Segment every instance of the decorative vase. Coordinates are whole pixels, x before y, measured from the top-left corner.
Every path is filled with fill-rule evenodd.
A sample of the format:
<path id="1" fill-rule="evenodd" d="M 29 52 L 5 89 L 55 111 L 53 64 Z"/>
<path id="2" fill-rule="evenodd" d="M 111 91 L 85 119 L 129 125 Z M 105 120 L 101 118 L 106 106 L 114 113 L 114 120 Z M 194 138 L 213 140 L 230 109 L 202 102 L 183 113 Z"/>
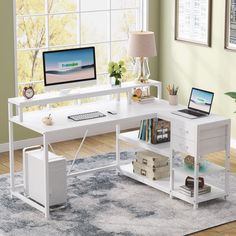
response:
<path id="1" fill-rule="evenodd" d="M 121 78 L 119 78 L 112 76 L 114 77 L 110 77 L 111 86 L 121 86 Z"/>
<path id="2" fill-rule="evenodd" d="M 169 104 L 172 105 L 178 105 L 178 96 L 176 95 L 169 95 Z"/>

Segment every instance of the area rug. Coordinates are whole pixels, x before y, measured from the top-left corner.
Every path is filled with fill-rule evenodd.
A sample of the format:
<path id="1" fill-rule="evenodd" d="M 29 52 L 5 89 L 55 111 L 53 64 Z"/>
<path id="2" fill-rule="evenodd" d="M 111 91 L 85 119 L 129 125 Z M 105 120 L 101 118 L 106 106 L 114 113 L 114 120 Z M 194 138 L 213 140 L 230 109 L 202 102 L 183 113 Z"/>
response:
<path id="1" fill-rule="evenodd" d="M 75 177 L 68 179 L 68 204 L 67 208 L 52 212 L 51 215 L 51 220 L 47 221 L 42 213 L 34 209 L 16 198 L 10 200 L 8 188 L 9 182 L 9 175 L 0 176 L 0 235 L 17 235 L 43 236 L 52 235 L 104 236 L 125 235 L 123 236 L 140 235 L 151 236 L 166 235 L 171 236 L 184 235 L 231 221 L 236 219 L 236 176 L 230 175 L 231 187 L 231 194 L 227 201 L 220 199 L 210 201 L 199 205 L 199 209 L 193 210 L 192 206 L 178 199 L 170 199 L 168 195 L 124 176 L 117 174 L 117 170 L 108 170 L 85 175 L 81 177 Z M 111 163 L 115 158 L 114 152 L 109 154 L 96 156 L 86 159 L 78 159 L 74 168 L 84 170 L 84 169 Z M 211 175 L 207 181 L 219 186 L 223 186 L 223 176 L 218 175 Z M 123 152 L 121 156 L 123 160 L 133 158 L 134 153 L 128 152 Z M 17 182 L 20 181 L 21 173 L 17 174 Z"/>

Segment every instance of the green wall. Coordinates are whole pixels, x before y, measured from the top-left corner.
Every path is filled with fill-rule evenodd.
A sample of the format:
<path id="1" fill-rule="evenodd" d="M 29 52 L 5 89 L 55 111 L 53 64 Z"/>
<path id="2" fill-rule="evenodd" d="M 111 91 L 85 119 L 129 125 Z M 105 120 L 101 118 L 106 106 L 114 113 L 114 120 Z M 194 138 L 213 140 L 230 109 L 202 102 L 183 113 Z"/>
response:
<path id="1" fill-rule="evenodd" d="M 227 116 L 232 118 L 232 135 L 235 140 L 236 138 L 236 114 L 232 114 L 236 109 L 236 103 L 231 99 L 225 96 L 224 93 L 232 90 L 236 91 L 236 51 L 234 52 L 224 49 L 224 35 L 225 13 L 225 1 L 213 1 L 212 38 L 212 44 L 211 48 L 180 42 L 174 40 L 174 0 L 160 0 L 160 20 L 159 43 L 159 74 L 160 78 L 163 82 L 163 87 L 170 83 L 173 83 L 180 86 L 179 97 L 179 102 L 183 104 L 187 104 L 191 87 L 195 86 L 207 90 L 214 91 L 215 95 L 212 110 L 213 112 Z M 164 90 L 164 97 L 167 98 L 167 94 Z"/>
<path id="2" fill-rule="evenodd" d="M 7 119 L 8 121 L 7 110 L 7 98 L 15 96 L 15 90 L 14 67 L 14 44 L 13 37 L 14 33 L 13 28 L 13 1 L 4 0 L 0 2 L 0 30 L 1 34 L 0 41 L 0 143 L 4 143 L 8 142 L 8 124 Z M 28 138 L 35 137 L 35 134 L 19 127 L 16 128 L 15 136 L 16 140 Z"/>
<path id="3" fill-rule="evenodd" d="M 0 30 L 1 34 L 0 41 L 0 143 L 4 143 L 8 142 L 8 134 L 7 111 L 7 98 L 15 96 L 15 92 L 14 69 L 14 59 L 13 36 L 13 1 L 7 0 L 0 0 Z M 157 13 L 159 1 L 154 0 L 150 0 L 150 30 L 157 32 L 158 30 L 158 13 Z M 35 137 L 35 134 L 19 127 L 17 127 L 15 134 L 16 140 L 25 139 Z M 157 78 L 157 57 L 151 59 L 150 64 L 151 69 L 153 78 Z"/>
<path id="4" fill-rule="evenodd" d="M 14 72 L 13 67 L 14 69 L 13 60 L 13 31 L 12 26 L 13 22 L 12 15 L 12 1 L 8 1 L 0 1 L 0 28 L 1 32 L 0 43 L 0 142 L 6 142 L 7 134 L 7 98 L 14 95 Z"/>

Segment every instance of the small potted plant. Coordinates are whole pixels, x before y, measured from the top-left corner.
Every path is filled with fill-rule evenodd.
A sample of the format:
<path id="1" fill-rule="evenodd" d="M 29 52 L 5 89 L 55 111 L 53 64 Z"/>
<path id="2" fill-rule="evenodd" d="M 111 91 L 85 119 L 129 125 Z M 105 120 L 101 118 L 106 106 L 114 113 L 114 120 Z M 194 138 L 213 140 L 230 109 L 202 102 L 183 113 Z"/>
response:
<path id="1" fill-rule="evenodd" d="M 121 84 L 122 76 L 126 71 L 125 65 L 124 61 L 120 60 L 119 62 L 112 62 L 114 61 L 109 62 L 108 67 L 108 72 L 113 82 L 111 84 L 116 86 L 120 86 Z"/>
<path id="2" fill-rule="evenodd" d="M 227 95 L 233 99 L 234 99 L 236 103 L 236 92 L 228 92 L 224 94 Z M 234 112 L 235 114 L 236 112 L 236 111 Z"/>

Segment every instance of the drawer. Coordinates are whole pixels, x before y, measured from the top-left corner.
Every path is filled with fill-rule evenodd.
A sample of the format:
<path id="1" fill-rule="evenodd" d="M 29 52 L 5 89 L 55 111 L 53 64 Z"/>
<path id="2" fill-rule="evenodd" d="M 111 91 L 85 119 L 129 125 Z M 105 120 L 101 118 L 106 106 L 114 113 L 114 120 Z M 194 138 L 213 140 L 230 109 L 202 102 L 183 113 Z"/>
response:
<path id="1" fill-rule="evenodd" d="M 221 137 L 216 137 L 209 139 L 201 140 L 199 146 L 199 154 L 200 156 L 208 154 L 214 152 L 223 151 L 225 149 L 226 145 L 226 136 L 219 136 Z"/>
<path id="2" fill-rule="evenodd" d="M 186 139 L 190 140 L 194 140 L 196 128 L 193 125 L 184 123 L 185 122 L 177 122 L 175 121 L 171 123 L 171 127 L 172 135 L 180 137 Z"/>
<path id="3" fill-rule="evenodd" d="M 189 140 L 173 135 L 171 138 L 172 148 L 176 151 L 182 152 L 186 154 L 188 154 L 194 156 L 195 156 L 195 146 L 193 141 Z"/>
<path id="4" fill-rule="evenodd" d="M 207 126 L 207 128 L 205 127 L 200 127 L 199 134 L 200 140 L 213 139 L 219 137 L 223 137 L 227 136 L 226 130 L 225 126 L 220 126 L 218 127 L 209 129 Z"/>

